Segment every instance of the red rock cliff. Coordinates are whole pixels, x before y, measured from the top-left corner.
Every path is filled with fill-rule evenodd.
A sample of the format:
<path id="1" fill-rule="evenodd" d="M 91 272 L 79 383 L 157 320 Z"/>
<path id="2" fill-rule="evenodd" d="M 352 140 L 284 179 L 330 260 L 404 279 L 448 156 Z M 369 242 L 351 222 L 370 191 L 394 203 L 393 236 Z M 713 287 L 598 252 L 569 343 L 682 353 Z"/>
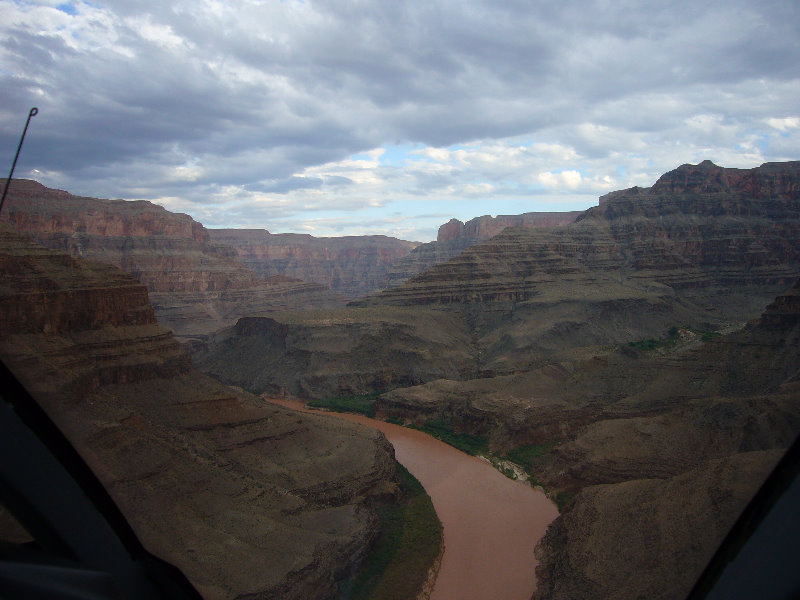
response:
<path id="1" fill-rule="evenodd" d="M 207 229 L 187 215 L 172 213 L 161 207 L 144 201 L 103 200 L 74 196 L 63 191 L 49 189 L 33 181 L 13 180 L 2 217 L 18 230 L 26 232 L 46 246 L 115 265 L 132 274 L 147 287 L 159 321 L 181 335 L 204 334 L 233 323 L 240 316 L 253 312 L 291 308 L 332 306 L 344 302 L 322 286 L 300 281 L 265 281 L 240 262 L 233 248 L 212 242 Z"/>
<path id="2" fill-rule="evenodd" d="M 538 212 L 524 213 L 520 215 L 500 215 L 493 217 L 488 215 L 475 218 L 464 223 L 454 218 L 439 228 L 437 242 L 450 241 L 465 238 L 471 240 L 486 240 L 498 234 L 507 227 L 548 228 L 567 225 L 575 221 L 582 211 L 573 211 L 569 212 Z"/>
<path id="3" fill-rule="evenodd" d="M 264 277 L 280 275 L 321 284 L 348 298 L 360 297 L 382 287 L 387 271 L 396 261 L 405 256 L 419 244 L 379 235 L 321 238 L 300 234 L 271 234 L 265 230 L 251 230 L 213 229 L 209 231 L 212 240 L 234 247 L 242 261 L 252 270 Z"/>

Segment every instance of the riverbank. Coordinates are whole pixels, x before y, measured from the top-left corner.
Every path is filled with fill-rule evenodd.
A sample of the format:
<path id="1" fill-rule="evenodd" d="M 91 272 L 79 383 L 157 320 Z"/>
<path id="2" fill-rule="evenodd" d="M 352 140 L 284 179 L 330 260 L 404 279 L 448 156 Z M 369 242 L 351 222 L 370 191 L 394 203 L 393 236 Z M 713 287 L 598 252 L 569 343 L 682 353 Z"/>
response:
<path id="1" fill-rule="evenodd" d="M 428 579 L 435 578 L 437 562 L 443 551 L 442 526 L 436 514 L 430 498 L 418 480 L 402 465 L 398 465 L 398 475 L 403 496 L 398 504 L 385 506 L 378 510 L 379 534 L 372 550 L 357 576 L 340 587 L 339 597 L 345 600 L 409 600 L 413 598 L 426 598 L 423 592 L 426 587 L 433 588 Z"/>
<path id="2" fill-rule="evenodd" d="M 466 454 L 418 430 L 347 413 L 328 413 L 333 418 L 343 418 L 381 430 L 395 449 L 396 457 L 424 486 L 442 523 L 445 549 L 440 570 L 431 595 L 431 600 L 451 600 L 455 598 L 469 598 L 473 600 L 529 600 L 536 588 L 534 547 L 558 514 L 556 507 L 544 494 L 527 484 L 510 479 L 484 460 Z M 264 399 L 298 410 L 309 410 L 299 401 Z"/>

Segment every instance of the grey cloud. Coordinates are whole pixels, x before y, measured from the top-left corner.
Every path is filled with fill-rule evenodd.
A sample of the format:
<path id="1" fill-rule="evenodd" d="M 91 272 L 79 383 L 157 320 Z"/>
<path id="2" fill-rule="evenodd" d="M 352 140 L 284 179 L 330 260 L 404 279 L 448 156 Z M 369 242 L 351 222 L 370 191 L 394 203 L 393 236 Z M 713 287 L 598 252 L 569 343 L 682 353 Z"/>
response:
<path id="1" fill-rule="evenodd" d="M 265 183 L 250 184 L 244 187 L 249 191 L 253 191 L 282 194 L 290 191 L 302 189 L 319 189 L 323 184 L 323 179 L 314 177 L 291 177 L 287 179 Z"/>
<path id="2" fill-rule="evenodd" d="M 462 3 L 357 1 L 253 4 L 239 1 L 228 13 L 209 15 L 196 3 L 114 0 L 94 6 L 112 11 L 113 47 L 75 49 L 56 35 L 39 32 L 35 26 L 0 25 L 6 41 L 0 59 L 0 159 L 14 146 L 28 108 L 36 103 L 41 110 L 26 146 L 23 167 L 58 173 L 67 181 L 114 196 L 133 189 L 144 197 L 172 195 L 199 199 L 226 184 L 282 194 L 304 189 L 350 188 L 353 181 L 295 177 L 306 168 L 335 161 L 381 145 L 411 143 L 439 146 L 519 136 L 571 145 L 580 158 L 599 161 L 626 150 L 633 139 L 672 143 L 685 135 L 687 119 L 697 115 L 718 115 L 722 124 L 744 130 L 769 117 L 796 115 L 800 18 L 798 3 L 777 0 L 770 2 L 595 2 L 466 0 Z M 409 177 L 409 196 L 455 183 L 467 173 Z M 183 42 L 167 48 L 150 41 L 134 18 L 169 27 Z M 189 182 L 170 179 L 170 168 L 197 164 L 199 175 Z M 729 144 L 730 130 L 717 129 L 694 139 L 709 144 Z M 579 126 L 589 123 L 609 127 L 607 136 L 586 136 Z"/>

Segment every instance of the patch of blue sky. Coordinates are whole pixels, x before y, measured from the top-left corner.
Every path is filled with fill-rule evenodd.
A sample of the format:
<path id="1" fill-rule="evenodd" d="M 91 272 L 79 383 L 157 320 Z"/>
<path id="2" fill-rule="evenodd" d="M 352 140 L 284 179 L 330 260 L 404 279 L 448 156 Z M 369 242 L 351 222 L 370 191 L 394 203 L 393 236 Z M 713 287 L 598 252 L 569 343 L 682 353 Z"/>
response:
<path id="1" fill-rule="evenodd" d="M 66 2 L 56 6 L 56 9 L 72 16 L 76 15 L 78 11 L 75 3 L 71 2 Z"/>
<path id="2" fill-rule="evenodd" d="M 391 165 L 395 166 L 402 165 L 410 160 L 414 159 L 416 155 L 412 154 L 413 151 L 421 149 L 423 146 L 419 144 L 401 144 L 397 145 L 383 145 L 384 152 L 380 157 L 380 163 L 384 165 Z"/>

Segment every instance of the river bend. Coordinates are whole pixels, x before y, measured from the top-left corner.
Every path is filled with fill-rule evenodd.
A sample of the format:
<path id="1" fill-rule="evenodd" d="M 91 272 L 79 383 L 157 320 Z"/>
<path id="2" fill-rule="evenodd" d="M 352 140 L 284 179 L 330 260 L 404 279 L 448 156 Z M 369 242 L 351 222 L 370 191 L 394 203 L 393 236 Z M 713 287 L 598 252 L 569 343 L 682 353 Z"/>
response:
<path id="1" fill-rule="evenodd" d="M 420 481 L 431 498 L 438 516 L 442 523 L 445 549 L 440 570 L 430 598 L 436 600 L 529 600 L 535 589 L 535 566 L 534 547 L 558 513 L 554 504 L 541 492 L 524 483 L 509 479 L 484 460 L 466 454 L 420 431 L 368 418 L 360 415 L 324 412 L 329 415 L 360 423 L 382 431 L 395 449 L 396 458 Z M 323 412 L 306 409 L 301 402 L 269 398 L 270 402 L 306 412 Z"/>

